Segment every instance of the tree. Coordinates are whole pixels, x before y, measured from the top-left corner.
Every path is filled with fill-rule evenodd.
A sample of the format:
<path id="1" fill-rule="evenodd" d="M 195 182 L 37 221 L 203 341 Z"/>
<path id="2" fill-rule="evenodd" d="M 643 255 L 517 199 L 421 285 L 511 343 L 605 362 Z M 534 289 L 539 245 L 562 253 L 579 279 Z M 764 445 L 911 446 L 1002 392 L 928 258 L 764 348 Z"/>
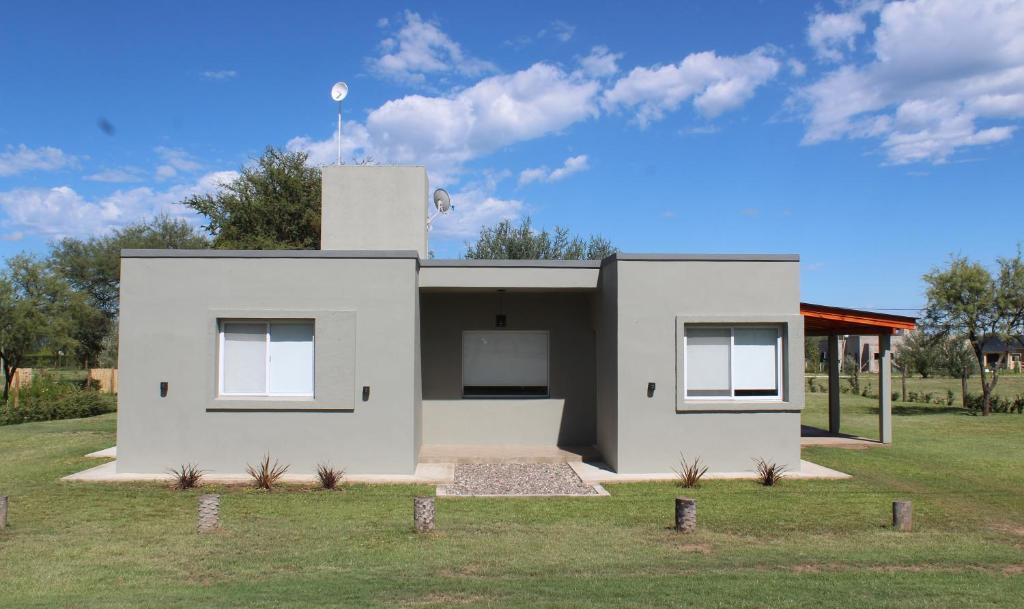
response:
<path id="1" fill-rule="evenodd" d="M 138 248 L 145 249 L 198 249 L 210 247 L 209 239 L 184 219 L 176 219 L 166 215 L 161 215 L 149 220 L 136 223 L 115 231 L 109 235 L 84 239 L 66 238 L 52 245 L 50 258 L 54 267 L 67 281 L 73 289 L 87 295 L 91 304 L 105 315 L 108 320 L 117 319 L 119 303 L 120 249 Z"/>
<path id="2" fill-rule="evenodd" d="M 998 381 L 998 370 L 1003 358 L 989 371 L 986 367 L 983 348 L 987 342 L 994 340 L 1008 341 L 1024 329 L 1024 260 L 1019 248 L 1016 257 L 998 259 L 999 272 L 995 277 L 982 265 L 959 256 L 953 256 L 947 268 L 933 270 L 923 277 L 928 286 L 927 293 L 928 302 L 924 316 L 926 325 L 942 336 L 960 336 L 966 338 L 972 349 L 978 365 L 982 391 L 982 413 L 985 417 L 991 413 L 991 397 Z"/>
<path id="3" fill-rule="evenodd" d="M 75 347 L 73 309 L 84 304 L 84 297 L 73 292 L 62 278 L 45 262 L 30 256 L 18 255 L 8 260 L 8 267 L 0 277 L 0 354 L 4 376 L 3 401 L 7 400 L 14 376 L 28 355 L 45 349 L 69 351 Z"/>
<path id="4" fill-rule="evenodd" d="M 931 335 L 920 330 L 911 330 L 904 338 L 899 347 L 899 361 L 907 367 L 907 372 L 911 374 L 915 373 L 920 374 L 922 378 L 927 378 L 942 369 L 942 341 L 941 337 Z"/>
<path id="5" fill-rule="evenodd" d="M 950 336 L 943 341 L 941 347 L 941 365 L 948 376 L 961 379 L 962 401 L 963 406 L 967 407 L 968 383 L 969 376 L 976 370 L 977 363 L 974 358 L 974 354 L 967 340 L 962 337 Z"/>
<path id="6" fill-rule="evenodd" d="M 243 167 L 239 176 L 234 180 L 221 186 L 215 194 L 194 195 L 181 202 L 207 218 L 205 228 L 212 237 L 214 247 L 228 249 L 318 249 L 320 244 L 321 198 L 321 169 L 307 165 L 308 154 L 301 152 L 289 152 L 269 146 L 253 165 Z"/>
<path id="7" fill-rule="evenodd" d="M 571 235 L 569 229 L 556 226 L 553 234 L 543 229 L 538 232 L 533 229 L 531 219 L 527 216 L 516 227 L 508 220 L 503 220 L 494 226 L 482 228 L 478 240 L 472 244 L 467 244 L 466 259 L 537 259 L 560 260 L 586 260 L 601 259 L 618 251 L 605 237 L 592 235 L 587 240 L 577 235 Z"/>

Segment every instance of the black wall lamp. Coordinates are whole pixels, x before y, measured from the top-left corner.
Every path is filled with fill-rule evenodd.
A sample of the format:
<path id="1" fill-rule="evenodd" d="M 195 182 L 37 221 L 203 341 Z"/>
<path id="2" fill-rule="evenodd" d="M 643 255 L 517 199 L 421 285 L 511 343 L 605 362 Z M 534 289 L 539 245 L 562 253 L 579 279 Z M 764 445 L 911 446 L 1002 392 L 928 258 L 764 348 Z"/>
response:
<path id="1" fill-rule="evenodd" d="M 647 397 L 651 398 L 652 397 L 654 396 L 656 385 L 654 382 L 649 382 L 647 385 Z"/>

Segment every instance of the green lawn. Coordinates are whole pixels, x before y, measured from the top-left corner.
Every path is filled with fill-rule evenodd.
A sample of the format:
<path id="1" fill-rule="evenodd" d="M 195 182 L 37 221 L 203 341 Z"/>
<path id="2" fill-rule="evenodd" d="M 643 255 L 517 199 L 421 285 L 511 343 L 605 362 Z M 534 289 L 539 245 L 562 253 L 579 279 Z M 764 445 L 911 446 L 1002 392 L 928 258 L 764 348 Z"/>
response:
<path id="1" fill-rule="evenodd" d="M 961 382 L 959 378 L 941 377 L 930 377 L 926 379 L 915 375 L 907 378 L 907 393 L 915 392 L 922 396 L 927 393 L 932 393 L 935 398 L 945 399 L 948 391 L 953 391 L 955 404 L 960 405 L 961 393 Z M 1004 397 L 1015 397 L 1019 395 L 1024 395 L 1024 374 L 1004 370 L 1000 372 L 996 387 L 995 394 Z M 878 374 L 860 374 L 860 383 L 862 388 L 869 383 L 872 395 L 877 395 L 878 381 Z M 968 379 L 968 391 L 973 394 L 981 395 L 981 387 L 978 375 L 974 375 Z M 823 389 L 827 387 L 827 374 L 812 374 L 817 385 Z M 893 391 L 901 392 L 901 379 L 898 373 L 894 370 L 893 379 Z M 844 375 L 843 386 L 847 384 Z"/>
<path id="2" fill-rule="evenodd" d="M 854 474 L 849 481 L 786 481 L 774 489 L 740 481 L 714 481 L 690 492 L 699 502 L 699 534 L 683 537 L 670 530 L 674 497 L 681 492 L 669 483 L 610 485 L 611 498 L 440 499 L 437 533 L 423 537 L 410 532 L 412 495 L 431 492 L 431 487 L 359 486 L 333 493 L 296 489 L 268 494 L 242 489 L 222 489 L 223 532 L 201 537 L 193 530 L 197 492 L 175 492 L 153 484 L 95 485 L 62 483 L 57 478 L 90 465 L 81 455 L 113 444 L 115 416 L 0 427 L 0 492 L 12 495 L 11 526 L 0 534 L 0 607 L 42 607 L 431 607 L 755 607 L 933 607 L 1022 607 L 1024 599 L 1024 416 L 1003 414 L 982 418 L 939 407 L 906 409 L 896 406 L 894 447 L 863 450 L 817 448 L 805 451 L 805 458 Z M 875 401 L 844 394 L 844 429 L 869 434 L 876 425 Z M 916 532 L 902 535 L 887 529 L 892 499 L 914 500 Z M 808 422 L 824 421 L 824 394 L 809 395 Z"/>

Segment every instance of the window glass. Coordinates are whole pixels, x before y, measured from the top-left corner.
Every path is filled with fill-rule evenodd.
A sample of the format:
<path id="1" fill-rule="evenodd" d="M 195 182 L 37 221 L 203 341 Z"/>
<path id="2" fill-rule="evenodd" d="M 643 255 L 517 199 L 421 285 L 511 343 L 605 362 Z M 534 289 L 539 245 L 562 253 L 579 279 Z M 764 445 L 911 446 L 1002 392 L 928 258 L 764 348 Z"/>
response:
<path id="1" fill-rule="evenodd" d="M 220 394 L 228 395 L 257 395 L 313 396 L 314 391 L 314 325 L 312 320 L 262 321 L 229 321 L 221 323 Z"/>
<path id="2" fill-rule="evenodd" d="M 223 324 L 222 385 L 224 394 L 262 394 L 266 392 L 266 337 L 267 327 L 266 323 L 231 322 Z"/>
<path id="3" fill-rule="evenodd" d="M 270 338 L 269 379 L 269 393 L 277 395 L 313 395 L 314 378 L 313 324 L 309 322 L 273 322 L 271 326 Z"/>
<path id="4" fill-rule="evenodd" d="M 691 398 L 776 398 L 782 395 L 780 383 L 780 331 L 779 327 L 723 326 L 687 326 L 685 330 L 684 376 L 685 394 Z"/>
<path id="5" fill-rule="evenodd" d="M 729 328 L 686 328 L 686 351 L 685 355 L 687 396 L 730 396 L 730 343 L 731 337 Z"/>
<path id="6" fill-rule="evenodd" d="M 738 327 L 734 329 L 733 363 L 733 381 L 736 396 L 778 395 L 778 355 L 777 351 L 778 331 L 773 328 L 744 328 Z"/>
<path id="7" fill-rule="evenodd" d="M 463 382 L 465 395 L 546 395 L 548 391 L 548 332 L 538 331 L 468 331 L 463 333 Z"/>

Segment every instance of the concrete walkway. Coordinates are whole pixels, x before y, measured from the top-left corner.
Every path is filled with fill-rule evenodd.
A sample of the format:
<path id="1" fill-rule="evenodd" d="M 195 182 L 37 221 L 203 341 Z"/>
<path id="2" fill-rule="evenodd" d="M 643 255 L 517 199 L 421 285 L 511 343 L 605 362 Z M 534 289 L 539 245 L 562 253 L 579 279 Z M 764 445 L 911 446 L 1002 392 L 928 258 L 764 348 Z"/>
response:
<path id="1" fill-rule="evenodd" d="M 614 472 L 606 464 L 599 462 L 568 463 L 583 481 L 589 483 L 672 481 L 677 480 L 679 476 L 676 472 L 662 473 L 649 473 L 627 474 Z M 850 479 L 850 475 L 803 460 L 800 460 L 800 471 L 787 471 L 784 475 L 784 479 L 803 480 L 829 480 Z M 708 480 L 756 480 L 758 475 L 754 472 L 722 472 L 706 474 L 703 479 Z"/>
<path id="2" fill-rule="evenodd" d="M 116 458 L 116 446 L 114 446 L 109 448 L 93 452 L 84 456 L 87 458 Z"/>
<path id="3" fill-rule="evenodd" d="M 345 481 L 351 483 L 380 484 L 416 484 L 447 485 L 455 482 L 455 463 L 419 463 L 413 475 L 385 474 L 345 474 Z M 679 477 L 675 472 L 658 473 L 622 474 L 612 471 L 608 465 L 598 461 L 571 461 L 567 464 L 572 468 L 584 483 L 595 485 L 603 483 L 628 482 L 673 481 Z M 116 472 L 116 460 L 63 477 L 64 481 L 109 483 L 130 482 L 169 482 L 174 478 L 170 473 L 154 474 L 120 473 Z M 828 480 L 849 479 L 850 475 L 802 460 L 799 471 L 787 471 L 784 478 L 797 480 Z M 247 474 L 226 474 L 206 473 L 203 479 L 206 483 L 223 484 L 248 484 L 251 480 Z M 755 472 L 707 473 L 705 480 L 755 480 L 757 476 Z M 285 474 L 280 481 L 285 484 L 315 484 L 318 478 L 313 474 Z"/>
<path id="4" fill-rule="evenodd" d="M 412 475 L 386 474 L 371 475 L 361 474 L 345 474 L 345 481 L 349 483 L 384 484 L 448 484 L 454 482 L 454 464 L 430 464 L 420 463 Z M 111 483 L 152 481 L 169 482 L 174 478 L 171 474 L 151 474 L 117 473 L 115 460 L 62 478 L 66 481 Z M 250 484 L 251 478 L 246 474 L 224 474 L 208 473 L 203 476 L 203 482 L 218 484 Z M 316 474 L 285 474 L 281 479 L 282 484 L 314 484 L 317 480 Z"/>

